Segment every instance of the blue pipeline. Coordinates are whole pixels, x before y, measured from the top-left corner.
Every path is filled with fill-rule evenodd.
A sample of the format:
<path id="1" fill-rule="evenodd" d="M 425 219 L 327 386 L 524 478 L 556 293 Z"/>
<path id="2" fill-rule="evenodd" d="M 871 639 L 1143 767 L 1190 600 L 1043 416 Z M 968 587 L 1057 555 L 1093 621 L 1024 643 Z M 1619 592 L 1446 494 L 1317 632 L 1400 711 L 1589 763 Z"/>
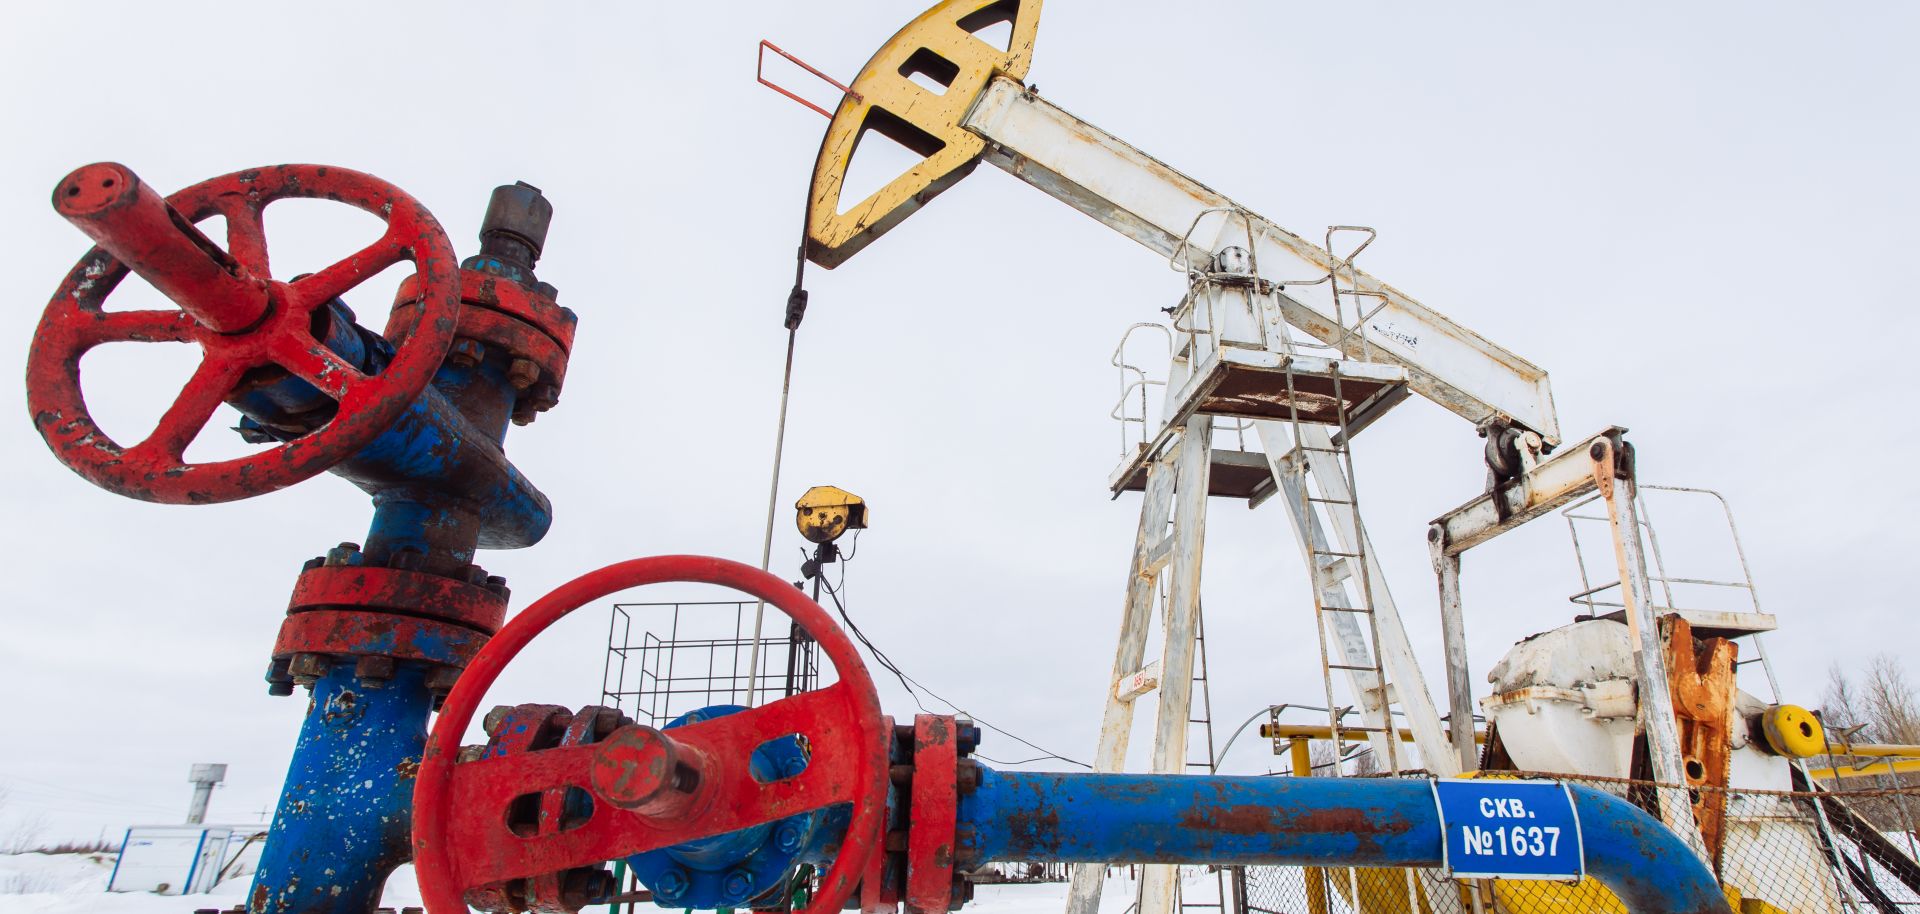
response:
<path id="1" fill-rule="evenodd" d="M 1431 787 L 1425 780 L 1180 776 L 998 772 L 982 768 L 979 789 L 962 796 L 959 812 L 961 866 L 997 861 L 1392 867 L 1436 867 L 1442 864 L 1442 831 Z M 1578 785 L 1572 789 L 1582 824 L 1588 873 L 1614 892 L 1634 914 L 1725 914 L 1727 902 L 1712 874 L 1676 835 L 1630 802 Z"/>
<path id="2" fill-rule="evenodd" d="M 304 914 L 364 914 L 372 909 L 391 870 L 408 859 L 414 775 L 424 746 L 431 696 L 425 684 L 426 664 L 402 662 L 381 688 L 371 688 L 354 676 L 352 664 L 342 664 L 317 681 L 249 898 L 248 910 L 257 914 L 297 912 Z"/>

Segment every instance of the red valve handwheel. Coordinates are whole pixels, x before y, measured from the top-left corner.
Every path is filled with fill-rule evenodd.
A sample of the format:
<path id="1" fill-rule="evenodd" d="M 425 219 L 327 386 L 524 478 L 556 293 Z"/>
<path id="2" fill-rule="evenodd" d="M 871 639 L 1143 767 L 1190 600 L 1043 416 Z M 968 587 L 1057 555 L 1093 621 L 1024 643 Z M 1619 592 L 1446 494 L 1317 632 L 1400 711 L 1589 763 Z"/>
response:
<path id="1" fill-rule="evenodd" d="M 90 250 L 67 277 L 42 316 L 28 360 L 28 401 L 36 426 L 60 460 L 85 478 L 121 495 L 162 503 L 220 503 L 276 490 L 318 474 L 351 455 L 392 424 L 426 387 L 451 346 L 460 307 L 457 261 L 445 232 L 429 212 L 405 192 L 373 176 L 328 166 L 280 165 L 216 177 L 168 196 L 167 203 L 191 224 L 219 215 L 226 219 L 227 251 L 207 253 L 233 277 L 228 289 L 254 284 L 264 290 L 265 310 L 251 325 L 224 332 L 204 325 L 185 310 L 103 311 L 103 302 L 129 269 L 101 246 Z M 204 352 L 199 366 L 147 439 L 128 447 L 114 442 L 93 422 L 81 391 L 79 361 L 94 346 L 122 341 L 196 343 Z M 326 423 L 303 436 L 249 457 L 189 464 L 182 454 L 222 402 L 235 394 L 251 370 L 275 364 L 336 400 L 338 409 Z M 378 240 L 341 261 L 291 283 L 272 280 L 261 210 L 275 200 L 316 197 L 345 203 L 383 218 L 387 228 Z M 375 376 L 361 372 L 314 337 L 311 314 L 326 303 L 402 260 L 413 262 L 419 275 L 420 307 L 386 332 L 397 348 L 393 360 Z M 84 203 L 117 175 L 139 182 L 119 166 L 97 165 L 76 171 L 56 192 Z M 81 179 L 106 174 L 83 189 Z"/>
<path id="2" fill-rule="evenodd" d="M 464 913 L 466 889 L 602 862 L 843 803 L 853 804 L 846 837 L 805 914 L 835 913 L 855 889 L 883 835 L 891 731 L 882 715 L 874 685 L 852 642 L 821 608 L 786 581 L 747 565 L 707 556 L 665 556 L 630 560 L 594 571 L 561 586 L 523 611 L 483 648 L 457 680 L 429 736 L 414 792 L 414 862 L 428 914 Z M 635 770 L 658 758 L 658 734 L 645 728 L 624 728 L 602 743 L 499 756 L 456 764 L 461 740 L 485 694 L 502 670 L 532 638 L 575 609 L 628 588 L 662 582 L 697 582 L 731 587 L 772 604 L 808 631 L 832 662 L 839 680 L 829 687 L 666 732 L 682 756 L 704 759 L 697 792 L 675 812 L 652 815 L 628 811 L 600 790 L 611 763 Z M 576 827 L 521 837 L 508 827 L 508 807 L 517 797 L 571 788 L 585 789 L 593 799 L 592 815 Z M 750 773 L 750 755 L 760 744 L 798 733 L 812 751 L 806 770 L 794 777 L 763 785 Z"/>

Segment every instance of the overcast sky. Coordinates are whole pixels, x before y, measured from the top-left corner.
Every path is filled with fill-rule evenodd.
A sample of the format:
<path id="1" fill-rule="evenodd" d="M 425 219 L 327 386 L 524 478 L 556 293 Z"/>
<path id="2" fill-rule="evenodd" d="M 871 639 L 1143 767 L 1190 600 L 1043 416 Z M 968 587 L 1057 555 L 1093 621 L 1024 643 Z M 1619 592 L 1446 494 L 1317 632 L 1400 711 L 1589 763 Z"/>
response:
<path id="1" fill-rule="evenodd" d="M 1773 654 L 1788 700 L 1816 704 L 1826 669 L 1890 650 L 1913 663 L 1919 628 L 1905 574 L 1917 550 L 1912 373 L 1917 136 L 1914 6 L 1903 4 L 1156 4 L 1055 0 L 1043 18 L 1031 78 L 1050 99 L 1309 238 L 1335 222 L 1378 227 L 1366 269 L 1549 371 L 1567 437 L 1627 425 L 1647 481 L 1716 487 L 1733 501 L 1766 608 L 1781 618 Z M 631 556 L 686 551 L 758 560 L 783 342 L 780 320 L 811 162 L 827 120 L 753 83 L 754 44 L 765 36 L 845 79 L 917 9 L 914 3 L 826 3 L 244 6 L 12 4 L 0 29 L 0 248 L 9 252 L 10 304 L 0 311 L 0 376 L 18 378 L 40 309 L 87 244 L 46 202 L 56 180 L 81 163 L 116 159 L 165 192 L 252 165 L 314 161 L 371 172 L 408 190 L 435 212 L 465 256 L 491 187 L 521 179 L 545 188 L 557 211 L 541 273 L 581 318 L 561 406 L 509 438 L 509 455 L 556 505 L 554 531 L 536 548 L 482 558 L 512 584 L 516 607 L 578 573 Z M 987 166 L 837 271 L 810 270 L 813 306 L 801 335 L 775 559 L 792 576 L 799 549 L 786 508 L 809 484 L 834 483 L 867 497 L 874 521 L 848 574 L 849 610 L 906 671 L 989 720 L 1071 757 L 1092 752 L 1139 502 L 1105 497 L 1118 449 L 1108 355 L 1123 328 L 1178 300 L 1183 284 L 1154 254 Z M 180 818 L 191 762 L 230 763 L 212 818 L 252 821 L 276 796 L 304 700 L 268 697 L 260 678 L 300 562 L 366 530 L 367 498 L 332 476 L 233 505 L 162 508 L 96 490 L 56 462 L 32 429 L 17 385 L 0 432 L 9 568 L 0 625 L 0 779 L 12 799 L 0 826 L 38 816 L 59 836 Z M 1213 504 L 1204 584 L 1216 719 L 1224 731 L 1270 702 L 1322 703 L 1308 592 L 1281 508 Z M 1410 401 L 1357 440 L 1358 483 L 1374 539 L 1437 698 L 1444 703 L 1426 522 L 1481 490 L 1480 442 L 1466 423 L 1430 404 Z M 1554 518 L 1469 555 L 1465 591 L 1476 682 L 1516 639 L 1569 621 L 1579 583 L 1564 523 Z M 194 363 L 185 347 L 125 346 L 87 361 L 90 403 L 109 431 L 139 437 Z M 496 700 L 586 704 L 598 698 L 607 611 L 593 606 L 551 633 L 495 689 Z M 268 220 L 281 273 L 331 262 L 378 228 L 318 205 L 278 204 Z M 1702 572 L 1730 570 L 1723 540 L 1675 534 L 1668 557 L 1696 546 Z M 1258 773 L 1277 760 L 1245 738 L 1224 767 Z M 349 300 L 376 327 L 392 284 Z M 914 711 L 899 687 L 880 682 L 890 712 Z M 983 749 L 1003 759 L 1027 754 L 993 736 Z M 200 455 L 236 452 L 210 432 Z"/>

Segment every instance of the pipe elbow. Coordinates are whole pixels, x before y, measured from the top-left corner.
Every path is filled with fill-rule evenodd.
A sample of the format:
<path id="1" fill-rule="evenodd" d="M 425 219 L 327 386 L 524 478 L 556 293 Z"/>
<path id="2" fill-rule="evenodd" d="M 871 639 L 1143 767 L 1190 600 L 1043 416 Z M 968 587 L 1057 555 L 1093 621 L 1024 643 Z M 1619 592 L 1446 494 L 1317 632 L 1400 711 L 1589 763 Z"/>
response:
<path id="1" fill-rule="evenodd" d="M 1579 817 L 1588 874 L 1610 889 L 1629 909 L 1640 914 L 1726 914 L 1730 907 L 1713 873 L 1683 839 L 1652 816 L 1626 800 L 1591 787 L 1576 785 L 1571 787 Z"/>

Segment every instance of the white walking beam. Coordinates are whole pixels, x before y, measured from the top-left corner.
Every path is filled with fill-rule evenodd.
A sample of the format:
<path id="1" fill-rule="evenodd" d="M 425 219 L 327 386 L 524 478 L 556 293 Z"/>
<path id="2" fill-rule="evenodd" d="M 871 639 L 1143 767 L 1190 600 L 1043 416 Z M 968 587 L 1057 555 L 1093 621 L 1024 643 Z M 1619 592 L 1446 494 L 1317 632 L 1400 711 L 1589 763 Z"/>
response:
<path id="1" fill-rule="evenodd" d="M 961 125 L 987 141 L 984 159 L 1167 258 L 1203 269 L 1212 251 L 1192 249 L 1185 238 L 1205 213 L 1225 211 L 1240 214 L 1253 223 L 1254 258 L 1264 279 L 1315 283 L 1338 267 L 1341 279 L 1369 297 L 1346 296 L 1343 329 L 1328 295 L 1280 295 L 1286 321 L 1358 359 L 1391 362 L 1406 367 L 1412 389 L 1476 424 L 1503 418 L 1537 433 L 1551 446 L 1560 438 L 1546 372 L 1364 272 L 1349 269 L 1328 251 L 1280 227 L 1104 131 L 1034 95 L 1014 79 L 999 78 L 992 81 Z M 1356 325 L 1356 310 L 1366 314 L 1365 341 L 1345 329 Z"/>

